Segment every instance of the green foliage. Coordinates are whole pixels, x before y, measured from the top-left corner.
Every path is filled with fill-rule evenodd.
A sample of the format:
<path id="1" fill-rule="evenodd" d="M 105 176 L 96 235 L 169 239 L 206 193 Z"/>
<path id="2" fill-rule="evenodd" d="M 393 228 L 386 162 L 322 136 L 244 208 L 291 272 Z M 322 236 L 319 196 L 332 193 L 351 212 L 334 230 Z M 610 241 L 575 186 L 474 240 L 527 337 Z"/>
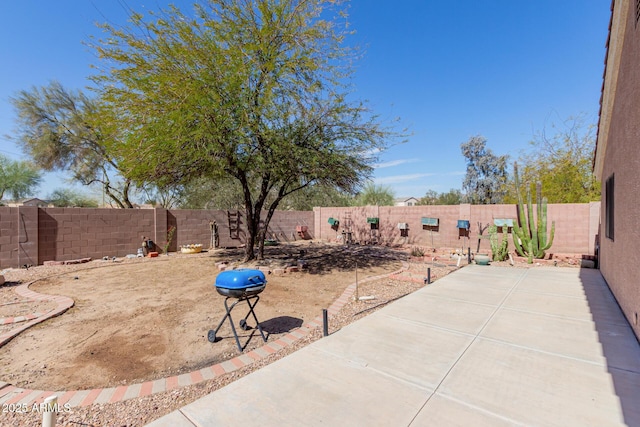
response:
<path id="1" fill-rule="evenodd" d="M 121 157 L 129 176 L 137 182 L 149 180 L 160 186 L 184 184 L 200 177 L 234 179 L 240 187 L 247 224 L 246 260 L 255 258 L 253 247 L 257 239 L 261 258 L 263 237 L 275 210 L 288 195 L 319 183 L 351 194 L 372 171 L 373 154 L 386 147 L 390 139 L 399 135 L 382 126 L 375 115 L 362 103 L 350 101 L 348 86 L 354 52 L 343 46 L 344 37 L 349 34 L 345 12 L 340 10 L 341 1 L 327 0 L 206 0 L 196 4 L 194 15 L 185 14 L 175 7 L 147 16 L 133 14 L 132 28 L 103 25 L 108 37 L 94 46 L 98 56 L 108 62 L 103 73 L 94 77 L 102 100 L 119 120 L 119 127 L 126 130 L 126 137 L 110 149 Z"/>
<path id="2" fill-rule="evenodd" d="M 518 217 L 514 224 L 514 243 L 517 253 L 521 256 L 527 256 L 529 264 L 533 263 L 533 258 L 540 259 L 544 258 L 545 252 L 552 246 L 555 230 L 555 221 L 552 222 L 550 234 L 547 239 L 547 199 L 542 197 L 541 185 L 539 182 L 536 186 L 537 204 L 536 202 L 537 216 L 534 216 L 530 187 L 527 187 L 527 216 L 525 216 L 524 203 L 519 189 L 520 187 L 517 164 L 514 164 L 514 174 L 518 203 Z"/>
<path id="3" fill-rule="evenodd" d="M 0 154 L 0 199 L 1 201 L 6 193 L 10 193 L 13 199 L 20 199 L 33 194 L 35 188 L 40 184 L 42 179 L 39 171 L 32 163 L 25 161 L 14 161 Z"/>
<path id="4" fill-rule="evenodd" d="M 229 210 L 238 210 L 244 208 L 244 201 L 242 187 L 238 181 L 230 177 L 226 178 L 214 179 L 210 177 L 204 176 L 195 179 L 184 185 L 180 198 L 179 208 L 184 209 L 206 209 Z"/>
<path id="5" fill-rule="evenodd" d="M 163 245 L 163 253 L 168 254 L 169 249 L 171 245 L 176 229 L 176 227 L 172 226 L 170 226 L 167 231 L 167 239 L 165 245 Z"/>
<path id="6" fill-rule="evenodd" d="M 428 190 L 425 195 L 419 200 L 418 205 L 458 205 L 462 202 L 463 196 L 461 191 L 457 189 L 451 189 L 447 192 L 443 193 L 438 193 L 434 190 Z"/>
<path id="7" fill-rule="evenodd" d="M 78 192 L 70 189 L 55 189 L 48 198 L 48 201 L 56 207 L 87 207 L 94 208 L 99 206 L 97 201 Z"/>
<path id="8" fill-rule="evenodd" d="M 418 200 L 418 205 L 436 205 L 438 204 L 438 200 L 439 194 L 437 191 L 431 189 L 426 191 L 425 196 L 424 196 Z"/>
<path id="9" fill-rule="evenodd" d="M 442 193 L 438 196 L 438 205 L 457 205 L 461 204 L 463 200 L 463 196 L 461 191 L 457 189 L 450 189 L 448 192 Z"/>
<path id="10" fill-rule="evenodd" d="M 110 111 L 100 106 L 98 102 L 79 92 L 67 91 L 59 82 L 52 82 L 47 86 L 19 92 L 17 96 L 11 99 L 18 116 L 19 133 L 17 141 L 39 167 L 48 171 L 70 171 L 74 180 L 85 185 L 100 184 L 106 194 L 121 208 L 133 208 L 129 198 L 130 181 L 126 178 L 117 156 L 108 153 L 108 147 L 111 139 L 119 137 Z M 109 178 L 115 173 L 118 179 Z"/>
<path id="11" fill-rule="evenodd" d="M 167 209 L 174 209 L 179 205 L 183 196 L 184 189 L 183 186 L 169 186 L 161 187 L 151 184 L 149 184 L 139 189 L 144 195 L 144 202 L 155 207 L 161 207 Z"/>
<path id="12" fill-rule="evenodd" d="M 584 203 L 600 200 L 600 183 L 594 176 L 592 168 L 593 155 L 595 148 L 595 125 L 587 124 L 584 114 L 564 120 L 560 125 L 552 124 L 549 132 L 544 129 L 536 133 L 530 143 L 533 149 L 530 153 L 521 156 L 519 162 L 522 182 L 540 182 L 542 190 L 550 203 Z M 505 201 L 513 203 L 517 200 L 513 181 L 509 186 L 509 193 Z"/>
<path id="13" fill-rule="evenodd" d="M 284 198 L 280 205 L 280 209 L 304 211 L 311 211 L 315 207 L 341 207 L 350 206 L 354 203 L 354 199 L 353 195 L 344 192 L 332 187 L 327 186 L 321 185 L 314 185 L 293 193 Z"/>
<path id="14" fill-rule="evenodd" d="M 390 187 L 381 185 L 376 185 L 370 181 L 364 186 L 362 190 L 355 199 L 355 206 L 393 206 L 395 196 L 393 191 Z"/>
<path id="15" fill-rule="evenodd" d="M 494 155 L 492 151 L 486 148 L 486 139 L 480 135 L 471 137 L 466 143 L 461 144 L 461 150 L 463 155 L 467 160 L 467 168 L 465 178 L 463 182 L 463 189 L 466 193 L 466 197 L 469 203 L 474 204 L 491 204 L 502 203 L 504 196 L 505 183 L 507 182 L 507 155 L 499 156 Z"/>
<path id="16" fill-rule="evenodd" d="M 216 180 L 206 177 L 201 177 L 183 186 L 180 195 L 180 201 L 179 206 L 184 209 L 210 209 L 233 210 L 242 209 L 244 204 L 242 187 L 237 181 L 229 178 Z M 290 210 L 309 211 L 318 206 L 328 207 L 333 206 L 351 206 L 354 200 L 353 196 L 334 188 L 319 184 L 307 187 L 284 197 L 279 205 L 279 210 Z M 270 204 L 273 200 L 271 194 L 265 203 Z"/>
<path id="17" fill-rule="evenodd" d="M 499 240 L 499 238 L 496 225 L 492 224 L 488 230 L 490 238 L 490 242 L 492 253 L 492 257 L 493 261 L 505 261 L 508 257 L 508 233 L 503 232 L 502 241 Z"/>

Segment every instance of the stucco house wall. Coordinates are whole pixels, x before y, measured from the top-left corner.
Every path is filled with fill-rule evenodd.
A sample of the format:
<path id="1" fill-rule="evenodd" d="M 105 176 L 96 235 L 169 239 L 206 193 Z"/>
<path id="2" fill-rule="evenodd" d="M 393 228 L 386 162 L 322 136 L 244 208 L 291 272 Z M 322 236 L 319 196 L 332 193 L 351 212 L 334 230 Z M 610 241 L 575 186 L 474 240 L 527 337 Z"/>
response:
<path id="1" fill-rule="evenodd" d="M 601 272 L 616 298 L 636 335 L 640 339 L 640 285 L 638 279 L 640 264 L 639 246 L 640 242 L 640 52 L 640 24 L 636 10 L 639 6 L 636 1 L 616 0 L 612 4 L 612 15 L 607 52 L 596 153 L 594 163 L 594 171 L 602 183 L 601 225 L 599 263 Z"/>

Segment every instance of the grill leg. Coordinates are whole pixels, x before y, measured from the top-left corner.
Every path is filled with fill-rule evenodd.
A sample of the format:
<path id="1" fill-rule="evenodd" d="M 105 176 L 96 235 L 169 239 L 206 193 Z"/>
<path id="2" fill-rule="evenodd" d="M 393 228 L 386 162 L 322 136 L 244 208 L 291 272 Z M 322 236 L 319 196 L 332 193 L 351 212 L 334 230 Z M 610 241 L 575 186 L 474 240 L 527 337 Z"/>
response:
<path id="1" fill-rule="evenodd" d="M 256 326 L 264 342 L 267 342 L 267 339 L 264 334 L 256 315 L 253 309 L 257 304 L 258 303 L 260 298 L 259 295 L 254 295 L 256 296 L 247 298 L 247 302 L 249 307 L 249 312 L 245 318 L 245 322 L 251 313 L 256 323 Z M 255 301 L 252 306 L 250 299 L 255 299 Z"/>
<path id="2" fill-rule="evenodd" d="M 243 352 L 243 346 L 241 346 L 237 332 L 233 321 L 231 315 L 231 310 L 243 299 L 239 299 L 233 304 L 232 305 L 230 309 L 228 306 L 227 301 L 230 297 L 227 297 L 224 302 L 224 303 L 227 313 L 225 318 L 228 317 L 235 339 L 238 348 L 241 353 Z"/>
<path id="3" fill-rule="evenodd" d="M 259 295 L 252 296 L 238 299 L 230 306 L 228 305 L 228 301 L 231 297 L 225 298 L 224 303 L 226 311 L 225 315 L 218 325 L 215 330 L 209 330 L 209 337 L 215 337 L 219 330 L 228 318 L 239 351 L 242 353 L 248 344 L 252 337 L 253 333 L 251 335 L 247 340 L 244 345 L 241 345 L 238 334 L 231 315 L 231 312 L 237 304 L 243 301 L 246 301 L 249 307 L 249 311 L 243 320 L 245 324 L 250 315 L 252 315 L 256 323 L 256 327 L 264 341 L 267 342 L 267 338 L 266 338 L 255 313 L 254 308 L 260 300 Z"/>

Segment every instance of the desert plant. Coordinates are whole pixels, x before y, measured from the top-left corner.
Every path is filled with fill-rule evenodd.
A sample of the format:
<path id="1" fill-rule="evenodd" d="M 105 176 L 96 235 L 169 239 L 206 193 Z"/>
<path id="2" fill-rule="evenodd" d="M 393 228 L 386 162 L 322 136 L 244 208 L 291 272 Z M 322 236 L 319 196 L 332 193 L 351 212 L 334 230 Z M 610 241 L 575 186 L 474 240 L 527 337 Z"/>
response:
<path id="1" fill-rule="evenodd" d="M 424 257 L 425 253 L 423 249 L 419 247 L 416 246 L 411 249 L 411 256 L 414 257 Z"/>
<path id="2" fill-rule="evenodd" d="M 514 174 L 517 198 L 518 200 L 518 217 L 513 226 L 514 234 L 513 240 L 516 251 L 520 256 L 527 256 L 529 265 L 533 262 L 533 258 L 540 259 L 544 257 L 545 253 L 551 246 L 553 241 L 555 229 L 555 220 L 552 224 L 549 237 L 547 239 L 547 199 L 542 197 L 541 192 L 541 183 L 536 183 L 536 204 L 537 216 L 534 218 L 531 193 L 529 185 L 527 185 L 527 216 L 525 216 L 524 204 L 520 190 L 519 179 L 517 169 L 517 164 L 514 164 Z"/>
<path id="3" fill-rule="evenodd" d="M 503 237 L 501 243 L 499 239 L 496 225 L 492 224 L 488 230 L 490 238 L 490 242 L 492 253 L 492 257 L 493 261 L 503 261 L 507 259 L 508 255 L 508 233 L 503 233 Z"/>
<path id="4" fill-rule="evenodd" d="M 165 254 L 167 254 L 176 230 L 176 226 L 170 226 L 168 230 L 167 231 L 167 239 L 166 243 L 163 247 L 163 250 Z"/>

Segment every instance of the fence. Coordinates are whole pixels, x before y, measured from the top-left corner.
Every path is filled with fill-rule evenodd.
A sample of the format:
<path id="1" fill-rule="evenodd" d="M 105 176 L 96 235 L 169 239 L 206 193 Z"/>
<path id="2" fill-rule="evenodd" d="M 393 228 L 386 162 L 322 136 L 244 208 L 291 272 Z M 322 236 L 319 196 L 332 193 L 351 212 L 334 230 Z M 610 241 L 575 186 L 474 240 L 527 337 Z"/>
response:
<path id="1" fill-rule="evenodd" d="M 237 247 L 246 243 L 246 221 L 243 213 L 238 211 L 205 210 L 126 209 L 47 208 L 23 207 L 0 207 L 0 268 L 37 265 L 50 260 L 62 261 L 88 257 L 95 258 L 119 256 L 136 253 L 144 237 L 153 240 L 160 249 L 167 243 L 167 230 L 175 226 L 175 232 L 168 251 L 176 251 L 180 245 L 200 243 L 206 248 L 211 242 L 211 222 L 215 221 L 218 229 L 219 247 Z M 312 239 L 342 243 L 346 238 L 361 243 L 398 244 L 453 248 L 467 248 L 489 250 L 488 240 L 478 236 L 488 236 L 486 227 L 496 219 L 517 218 L 516 205 L 475 205 L 463 204 L 454 206 L 366 207 L 315 208 L 313 212 L 289 211 L 277 211 L 270 223 L 267 238 L 285 241 Z M 556 221 L 556 235 L 550 253 L 594 254 L 599 225 L 600 202 L 587 204 L 553 204 L 548 206 L 549 223 Z M 457 228 L 459 220 L 470 221 L 469 231 Z M 435 221 L 437 225 L 422 224 Z"/>
<path id="2" fill-rule="evenodd" d="M 142 245 L 143 237 L 152 240 L 159 249 L 167 243 L 167 232 L 170 227 L 175 227 L 175 232 L 169 246 L 169 251 L 177 251 L 180 245 L 200 243 L 206 248 L 210 245 L 212 235 L 210 223 L 216 221 L 219 247 L 238 247 L 246 243 L 246 224 L 242 213 L 235 211 L 207 210 L 123 209 L 57 208 L 23 207 L 0 207 L 0 268 L 15 267 L 26 265 L 38 265 L 50 260 L 63 261 L 89 257 L 98 258 L 135 254 Z M 267 238 L 275 238 L 281 241 L 290 241 L 303 238 L 312 238 L 313 212 L 277 211 L 271 221 Z M 307 230 L 302 236 L 297 233 L 297 226 L 307 226 Z"/>
<path id="3" fill-rule="evenodd" d="M 394 244 L 416 245 L 439 248 L 470 248 L 475 252 L 479 249 L 486 252 L 490 249 L 487 227 L 497 219 L 514 219 L 518 217 L 516 205 L 462 205 L 397 207 L 379 206 L 351 207 L 327 207 L 315 208 L 314 234 L 317 239 L 329 241 L 339 241 L 350 238 L 355 241 L 364 243 L 371 242 Z M 553 244 L 549 252 L 556 253 L 585 254 L 594 254 L 599 227 L 600 201 L 584 204 L 548 204 L 548 224 L 555 220 L 555 236 Z M 457 228 L 459 220 L 469 221 L 469 231 Z M 514 245 L 510 240 L 510 249 Z"/>

